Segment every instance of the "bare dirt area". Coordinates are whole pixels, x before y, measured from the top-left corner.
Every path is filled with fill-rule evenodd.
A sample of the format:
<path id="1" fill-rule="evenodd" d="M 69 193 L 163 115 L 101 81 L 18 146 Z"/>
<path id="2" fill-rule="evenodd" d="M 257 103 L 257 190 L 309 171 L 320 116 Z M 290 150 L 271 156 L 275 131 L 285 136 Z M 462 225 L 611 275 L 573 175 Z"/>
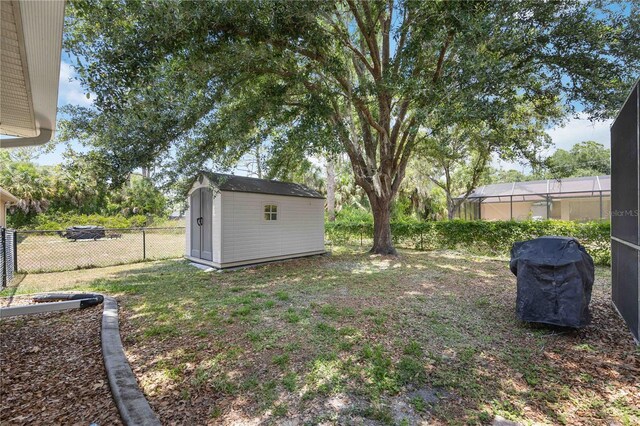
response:
<path id="1" fill-rule="evenodd" d="M 100 342 L 100 330 L 102 305 L 86 309 L 6 318 L 0 321 L 0 425 L 89 424 L 106 425 L 121 424 L 117 409 L 112 399 L 103 363 Z M 14 299 L 12 305 L 29 303 L 24 295 Z"/>

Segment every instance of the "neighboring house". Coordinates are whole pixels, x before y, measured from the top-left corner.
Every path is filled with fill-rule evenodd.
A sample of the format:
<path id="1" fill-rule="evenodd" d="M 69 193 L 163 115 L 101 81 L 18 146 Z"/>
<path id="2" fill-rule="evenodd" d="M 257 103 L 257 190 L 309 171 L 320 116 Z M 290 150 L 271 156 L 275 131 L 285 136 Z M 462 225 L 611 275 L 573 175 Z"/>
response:
<path id="1" fill-rule="evenodd" d="M 7 209 L 10 205 L 18 202 L 18 198 L 14 196 L 3 188 L 0 186 L 0 227 L 6 227 L 6 215 Z"/>
<path id="2" fill-rule="evenodd" d="M 320 193 L 299 184 L 222 174 L 202 172 L 196 179 L 189 192 L 189 208 L 186 214 L 186 257 L 192 261 L 220 268 L 224 268 L 324 253 L 324 198 Z"/>
<path id="3" fill-rule="evenodd" d="M 606 176 L 583 177 L 494 184 L 479 187 L 473 191 L 457 211 L 457 217 L 472 220 L 539 220 L 552 219 L 578 221 L 586 221 L 604 219 L 609 219 L 611 214 L 611 176 Z"/>

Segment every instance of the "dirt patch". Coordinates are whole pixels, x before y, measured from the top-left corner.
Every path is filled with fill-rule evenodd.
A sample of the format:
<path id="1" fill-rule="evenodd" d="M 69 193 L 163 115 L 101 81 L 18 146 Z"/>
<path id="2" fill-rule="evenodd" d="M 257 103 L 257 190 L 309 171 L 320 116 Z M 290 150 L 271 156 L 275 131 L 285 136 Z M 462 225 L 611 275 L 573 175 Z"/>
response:
<path id="1" fill-rule="evenodd" d="M 0 398 L 0 424 L 7 425 L 40 424 L 121 424 L 117 409 L 112 399 L 103 363 L 100 342 L 100 333 L 102 305 L 86 309 L 7 318 L 0 321 L 0 371 L 1 375 Z"/>
<path id="2" fill-rule="evenodd" d="M 0 307 L 12 307 L 24 305 L 30 305 L 35 303 L 32 299 L 32 295 L 26 296 L 28 295 L 18 295 L 15 296 L 0 297 Z"/>

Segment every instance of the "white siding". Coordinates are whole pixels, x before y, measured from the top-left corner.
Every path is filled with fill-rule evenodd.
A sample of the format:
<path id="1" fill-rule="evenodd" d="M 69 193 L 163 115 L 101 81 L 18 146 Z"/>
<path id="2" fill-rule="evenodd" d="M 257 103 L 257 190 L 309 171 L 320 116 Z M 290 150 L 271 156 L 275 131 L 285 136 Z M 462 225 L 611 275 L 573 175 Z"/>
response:
<path id="1" fill-rule="evenodd" d="M 189 196 L 187 200 L 188 206 L 188 207 L 185 213 L 186 220 L 185 221 L 185 256 L 190 256 L 190 252 L 191 250 L 190 246 L 191 236 L 191 219 L 190 212 L 191 208 L 190 203 L 190 198 Z"/>
<path id="2" fill-rule="evenodd" d="M 320 199 L 235 192 L 222 192 L 222 199 L 222 264 L 314 252 L 324 251 L 324 200 Z M 268 204 L 278 205 L 278 215 L 275 221 L 264 220 L 264 206 Z"/>
<path id="3" fill-rule="evenodd" d="M 221 263 L 222 259 L 222 251 L 221 253 L 222 245 L 222 193 L 214 189 L 213 195 L 212 222 L 212 261 L 216 263 Z"/>
<path id="4" fill-rule="evenodd" d="M 15 197 L 12 196 L 10 197 L 3 195 L 3 191 L 0 191 L 0 226 L 5 227 L 6 227 L 6 212 L 9 205 L 18 201 Z"/>

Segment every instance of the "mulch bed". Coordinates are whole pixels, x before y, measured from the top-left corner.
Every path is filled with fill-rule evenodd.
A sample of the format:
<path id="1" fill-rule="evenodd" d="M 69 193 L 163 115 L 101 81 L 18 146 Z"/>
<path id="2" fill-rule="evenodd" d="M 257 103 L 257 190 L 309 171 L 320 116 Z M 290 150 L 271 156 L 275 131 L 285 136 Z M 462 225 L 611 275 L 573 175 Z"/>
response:
<path id="1" fill-rule="evenodd" d="M 117 408 L 111 396 L 102 356 L 100 336 L 102 305 L 85 309 L 7 318 L 0 321 L 0 425 L 48 424 L 91 424 L 106 425 L 121 424 Z"/>

